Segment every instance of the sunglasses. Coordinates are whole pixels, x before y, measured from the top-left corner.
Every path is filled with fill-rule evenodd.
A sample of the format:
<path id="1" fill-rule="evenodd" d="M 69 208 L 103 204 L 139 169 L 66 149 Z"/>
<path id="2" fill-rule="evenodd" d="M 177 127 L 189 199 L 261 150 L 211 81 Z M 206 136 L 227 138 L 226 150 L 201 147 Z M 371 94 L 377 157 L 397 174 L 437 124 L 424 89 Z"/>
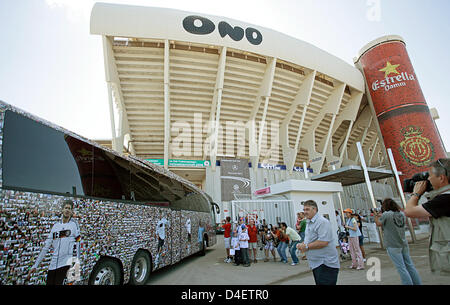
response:
<path id="1" fill-rule="evenodd" d="M 437 163 L 445 170 L 445 176 L 448 176 L 447 168 L 446 168 L 440 160 L 441 159 L 437 159 Z"/>

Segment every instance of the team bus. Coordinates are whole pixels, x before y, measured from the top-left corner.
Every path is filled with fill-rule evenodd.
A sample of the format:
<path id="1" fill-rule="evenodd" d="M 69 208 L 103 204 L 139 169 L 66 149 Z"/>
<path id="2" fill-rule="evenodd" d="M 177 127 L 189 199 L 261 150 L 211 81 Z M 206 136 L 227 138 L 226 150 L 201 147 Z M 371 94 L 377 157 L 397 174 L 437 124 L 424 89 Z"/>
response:
<path id="1" fill-rule="evenodd" d="M 217 206 L 208 195 L 191 183 L 165 169 L 132 156 L 123 156 L 96 143 L 0 101 L 0 284 L 124 284 L 145 284 L 153 271 L 178 262 L 193 254 L 205 254 L 205 248 L 216 243 L 214 227 Z"/>

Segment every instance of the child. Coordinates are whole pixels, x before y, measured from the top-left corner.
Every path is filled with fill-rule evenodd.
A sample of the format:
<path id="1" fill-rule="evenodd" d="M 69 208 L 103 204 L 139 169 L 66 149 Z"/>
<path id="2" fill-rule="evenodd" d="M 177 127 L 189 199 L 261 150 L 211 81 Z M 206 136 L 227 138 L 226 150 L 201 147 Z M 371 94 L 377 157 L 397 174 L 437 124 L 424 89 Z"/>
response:
<path id="1" fill-rule="evenodd" d="M 349 251 L 349 246 L 348 241 L 346 236 L 342 241 L 341 243 L 341 247 L 344 254 L 347 254 Z"/>
<path id="2" fill-rule="evenodd" d="M 247 232 L 247 228 L 243 223 L 241 227 L 242 228 L 242 232 L 239 236 L 239 243 L 242 261 L 244 267 L 249 267 L 250 265 L 249 255 L 248 250 L 249 244 L 248 246 L 249 237 Z"/>
<path id="3" fill-rule="evenodd" d="M 240 255 L 240 251 L 238 235 L 236 229 L 232 231 L 231 245 L 230 254 L 234 252 L 234 265 L 237 266 L 241 263 Z"/>
<path id="4" fill-rule="evenodd" d="M 274 261 L 276 261 L 275 249 L 274 246 L 273 241 L 273 237 L 271 233 L 269 231 L 267 227 L 264 230 L 264 235 L 263 235 L 265 247 L 264 246 L 265 252 L 265 257 L 264 262 L 270 261 L 269 260 L 269 250 L 271 251 L 274 258 Z"/>

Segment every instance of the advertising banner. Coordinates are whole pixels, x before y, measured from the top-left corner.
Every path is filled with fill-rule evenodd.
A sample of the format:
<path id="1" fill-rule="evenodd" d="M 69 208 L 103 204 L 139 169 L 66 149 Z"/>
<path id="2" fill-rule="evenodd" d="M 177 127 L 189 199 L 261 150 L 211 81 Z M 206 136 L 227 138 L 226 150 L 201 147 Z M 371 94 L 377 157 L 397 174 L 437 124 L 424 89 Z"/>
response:
<path id="1" fill-rule="evenodd" d="M 437 159 L 447 157 L 420 86 L 403 41 L 394 40 L 382 42 L 367 51 L 359 58 L 359 63 L 363 71 L 385 146 L 392 149 L 394 157 L 398 170 L 402 172 L 401 180 L 409 178 L 415 173 L 429 170 L 431 163 Z"/>
<path id="2" fill-rule="evenodd" d="M 220 161 L 221 167 L 221 201 L 230 201 L 239 199 L 238 196 L 244 194 L 251 195 L 251 190 L 248 160 L 246 159 L 225 159 Z"/>
<path id="3" fill-rule="evenodd" d="M 168 166 L 171 167 L 209 167 L 210 165 L 210 161 L 208 160 L 185 160 L 173 159 L 169 159 Z M 160 166 L 164 166 L 164 159 L 145 159 L 145 160 Z"/>

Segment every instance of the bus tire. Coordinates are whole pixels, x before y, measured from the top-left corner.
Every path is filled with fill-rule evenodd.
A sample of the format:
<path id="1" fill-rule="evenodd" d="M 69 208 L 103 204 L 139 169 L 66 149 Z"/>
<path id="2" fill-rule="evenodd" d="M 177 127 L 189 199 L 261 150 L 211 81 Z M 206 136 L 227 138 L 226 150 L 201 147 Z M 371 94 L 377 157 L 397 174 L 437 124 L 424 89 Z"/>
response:
<path id="1" fill-rule="evenodd" d="M 151 271 L 151 260 L 150 256 L 147 252 L 143 250 L 139 250 L 133 259 L 132 266 L 131 265 L 130 284 L 133 285 L 144 285 L 147 281 L 150 275 Z"/>
<path id="2" fill-rule="evenodd" d="M 121 283 L 122 274 L 121 267 L 119 263 L 113 259 L 109 258 L 103 258 L 96 264 L 90 277 L 89 282 L 90 285 L 120 285 Z"/>

